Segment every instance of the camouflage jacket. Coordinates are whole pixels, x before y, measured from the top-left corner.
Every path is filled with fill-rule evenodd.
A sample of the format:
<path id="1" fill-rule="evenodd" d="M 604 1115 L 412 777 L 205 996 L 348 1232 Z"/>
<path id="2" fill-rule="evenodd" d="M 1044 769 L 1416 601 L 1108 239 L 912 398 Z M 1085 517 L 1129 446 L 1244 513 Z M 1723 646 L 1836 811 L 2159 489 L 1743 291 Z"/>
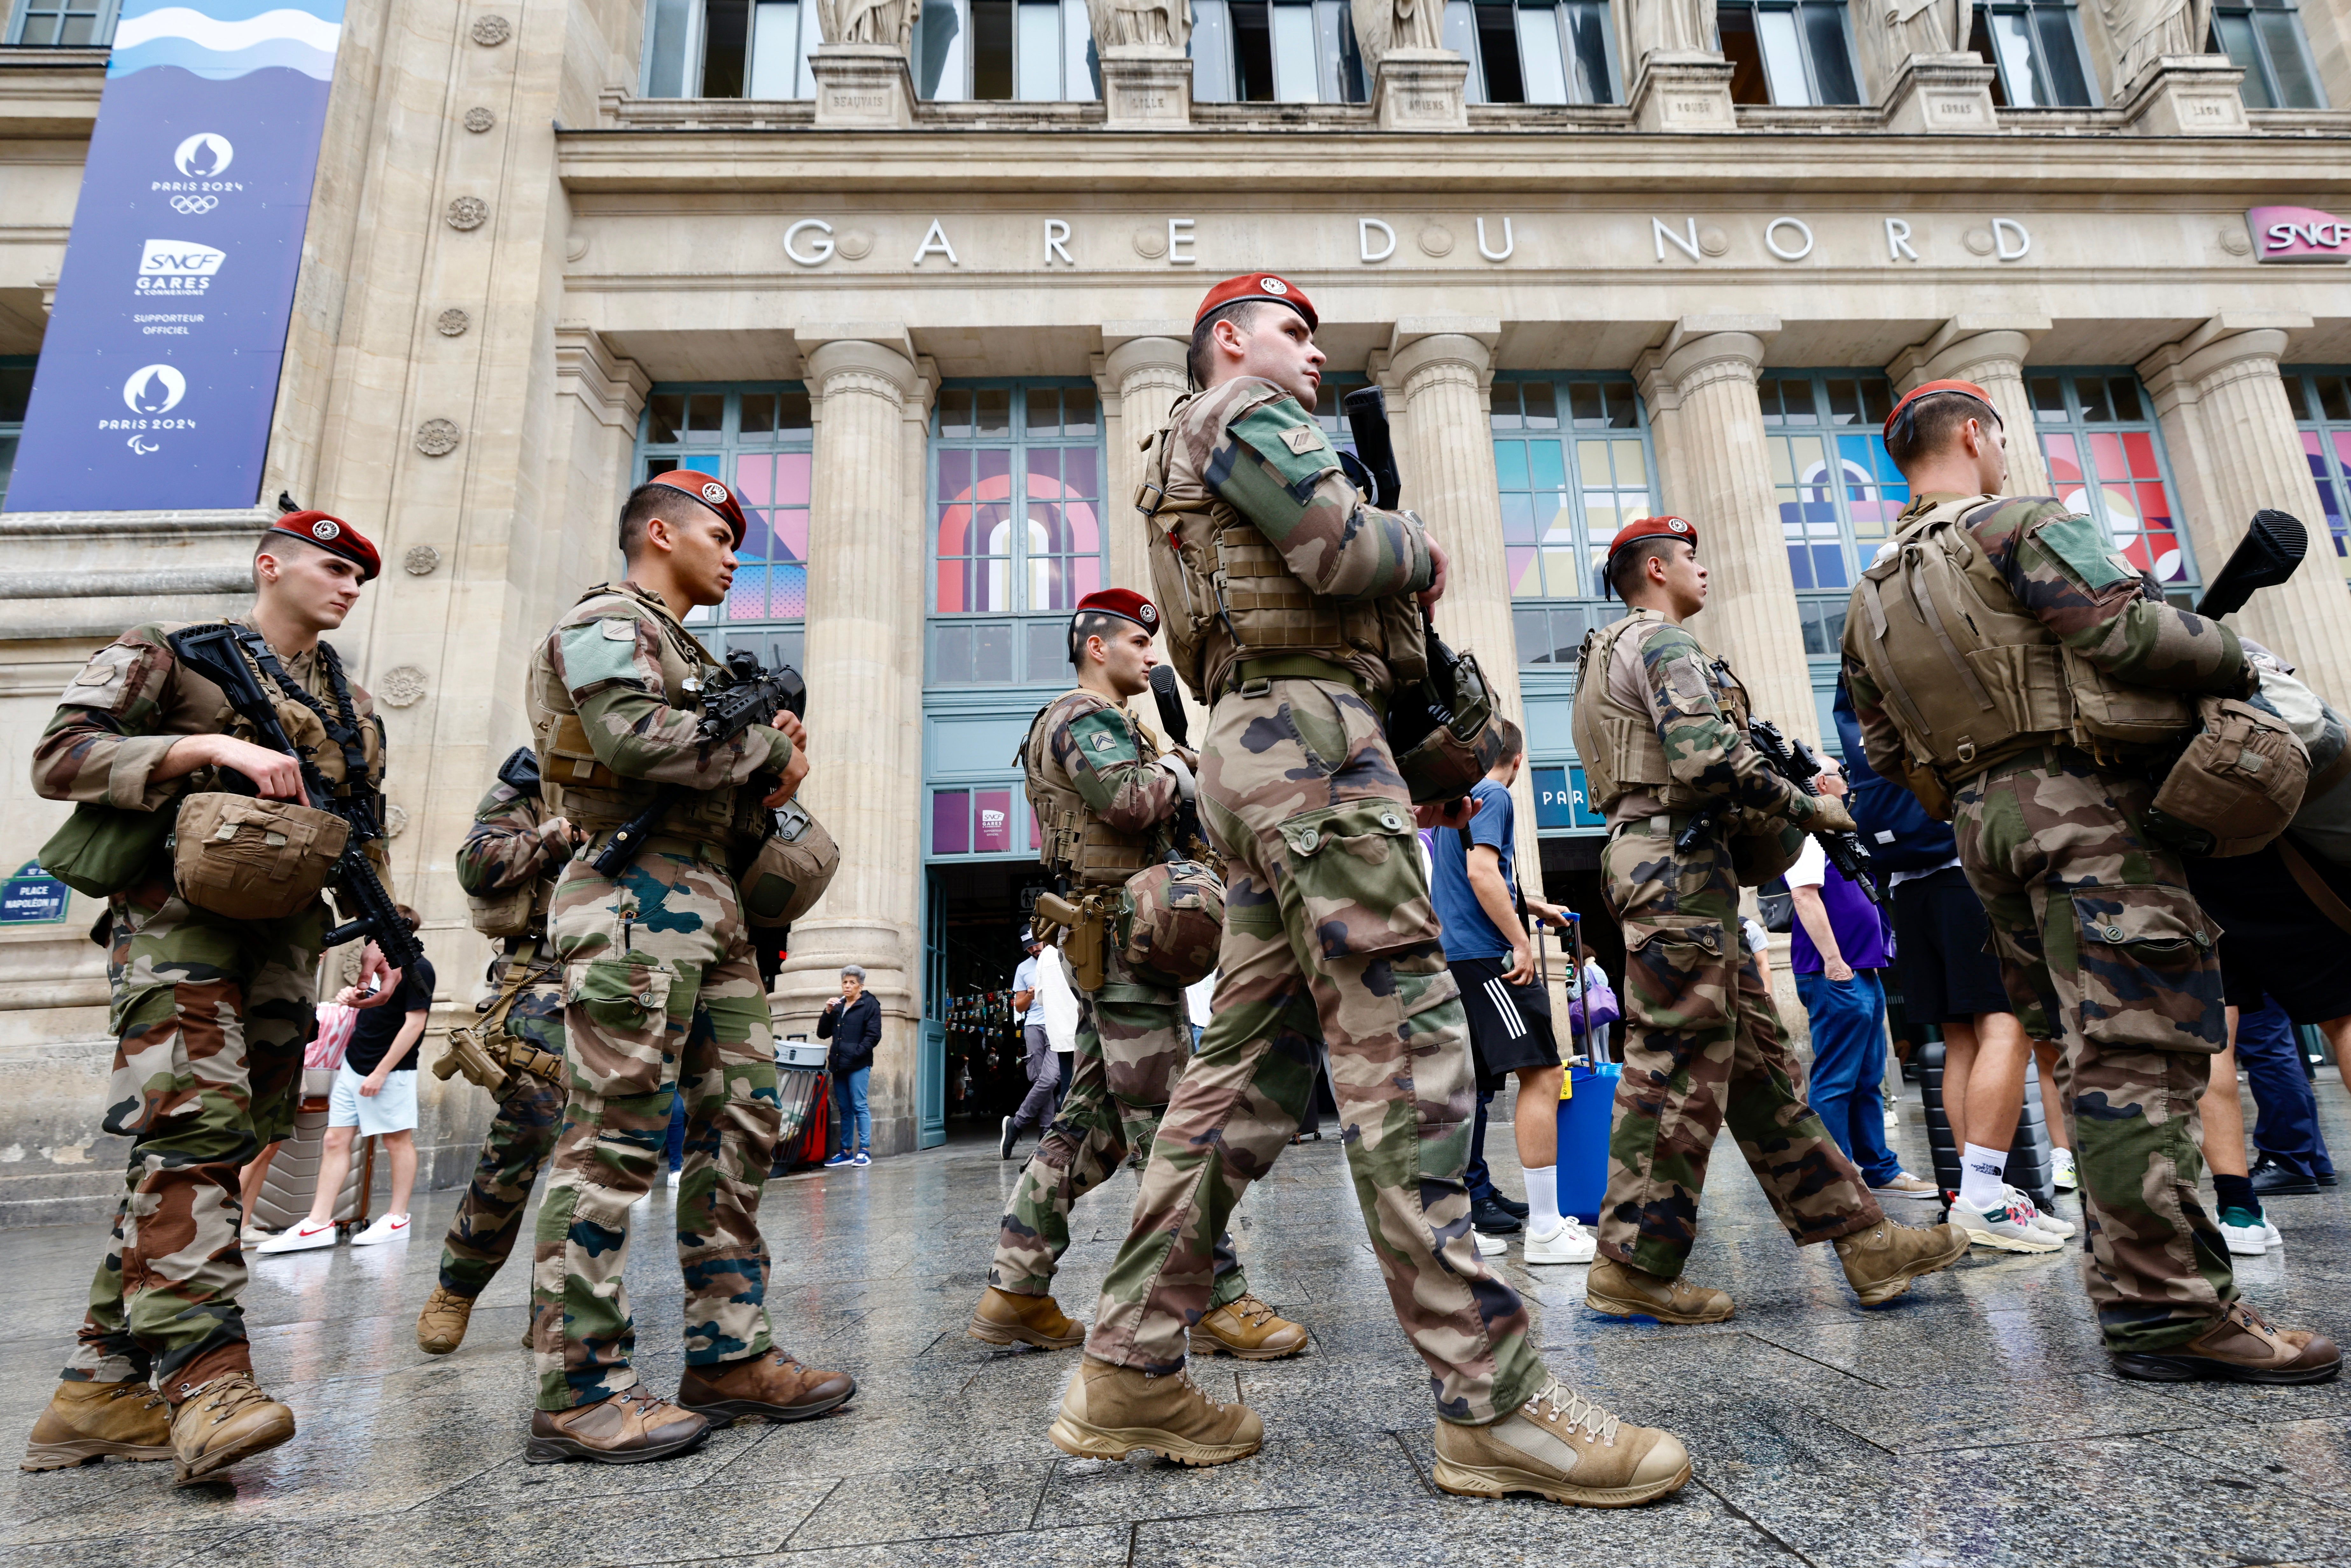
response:
<path id="1" fill-rule="evenodd" d="M 2022 607 L 2062 643 L 2113 679 L 2130 685 L 2191 693 L 2250 694 L 2258 678 L 2235 632 L 2220 623 L 2177 608 L 2150 594 L 2137 570 L 2116 554 L 2095 520 L 2052 497 L 2012 497 L 1977 509 L 1961 525 Z M 1859 659 L 1849 630 L 1843 667 L 1870 765 L 1883 777 L 1900 779 L 1909 775 L 1904 741 L 1886 710 L 1884 695 Z M 1901 528 L 1952 495 L 1938 492 L 1917 495 L 1896 523 Z"/>
<path id="2" fill-rule="evenodd" d="M 1613 705 L 1646 715 L 1663 746 L 1666 768 L 1674 782 L 1710 803 L 1746 809 L 1801 824 L 1813 814 L 1812 800 L 1771 768 L 1740 726 L 1723 711 L 1729 690 L 1727 664 L 1713 657 L 1690 632 L 1646 610 L 1635 610 L 1632 618 L 1651 621 L 1615 638 L 1601 694 Z M 1604 807 L 1610 825 L 1669 810 L 1659 794 L 1635 788 Z"/>
<path id="3" fill-rule="evenodd" d="M 1151 837 L 1176 810 L 1180 798 L 1176 778 L 1155 763 L 1156 752 L 1142 738 L 1125 708 L 1082 686 L 1055 699 L 1033 721 L 1022 755 L 1032 810 L 1042 831 L 1040 857 L 1047 864 L 1073 875 L 1081 883 L 1122 882 L 1153 860 Z"/>
<path id="4" fill-rule="evenodd" d="M 164 638 L 193 622 L 162 622 L 136 625 L 97 652 L 67 686 L 55 716 L 35 746 L 32 766 L 33 788 L 45 799 L 110 805 L 131 810 L 154 810 L 186 792 L 216 788 L 210 768 L 159 783 L 152 772 L 175 743 L 185 737 L 231 733 L 235 718 L 218 685 L 180 666 Z M 324 661 L 314 649 L 279 661 L 288 675 L 331 708 L 332 697 Z M 355 682 L 347 682 L 353 708 L 363 730 L 376 727 L 371 697 Z M 382 751 L 377 747 L 376 772 L 381 779 Z M 250 628 L 249 616 L 227 618 Z"/>
<path id="5" fill-rule="evenodd" d="M 482 898 L 555 875 L 570 852 L 565 844 L 541 840 L 537 830 L 547 816 L 538 796 L 526 794 L 499 780 L 483 796 L 456 856 L 456 872 L 461 885 L 467 894 Z"/>

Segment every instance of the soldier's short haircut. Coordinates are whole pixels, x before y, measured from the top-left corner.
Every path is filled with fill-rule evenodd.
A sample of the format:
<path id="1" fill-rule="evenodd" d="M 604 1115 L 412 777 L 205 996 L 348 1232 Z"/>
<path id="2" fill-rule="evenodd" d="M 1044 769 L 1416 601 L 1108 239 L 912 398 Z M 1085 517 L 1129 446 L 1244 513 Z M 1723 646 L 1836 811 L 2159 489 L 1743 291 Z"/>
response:
<path id="1" fill-rule="evenodd" d="M 252 553 L 252 578 L 256 591 L 261 588 L 256 560 L 265 553 L 283 560 L 290 554 L 281 547 L 291 544 L 315 549 L 323 548 L 294 533 L 274 529 L 265 531 L 257 540 Z"/>
<path id="2" fill-rule="evenodd" d="M 1212 365 L 1211 334 L 1217 322 L 1230 320 L 1244 333 L 1253 330 L 1255 318 L 1262 309 L 1280 308 L 1265 299 L 1238 300 L 1220 308 L 1201 319 L 1194 328 L 1187 357 L 1187 369 L 1193 386 L 1206 388 Z"/>
<path id="3" fill-rule="evenodd" d="M 1082 668 L 1082 651 L 1089 638 L 1100 636 L 1108 641 L 1123 626 L 1131 626 L 1135 623 L 1123 617 L 1099 611 L 1082 611 L 1073 616 L 1069 637 L 1069 657 L 1073 668 Z"/>
<path id="4" fill-rule="evenodd" d="M 1516 723 L 1505 717 L 1497 717 L 1496 722 L 1500 737 L 1500 749 L 1496 760 L 1498 764 L 1511 762 L 1524 754 L 1524 733 Z"/>
<path id="5" fill-rule="evenodd" d="M 643 547 L 648 524 L 657 517 L 675 523 L 686 521 L 695 513 L 710 510 L 674 487 L 648 482 L 630 493 L 622 510 L 618 531 L 618 545 L 624 558 L 632 560 Z"/>
<path id="6" fill-rule="evenodd" d="M 1898 420 L 1886 443 L 1889 455 L 1899 467 L 1936 455 L 1956 442 L 1959 430 L 1970 418 L 1998 423 L 1998 415 L 1989 411 L 1986 404 L 1969 394 L 1954 392 L 1926 394 L 1911 406 L 1904 420 Z"/>
<path id="7" fill-rule="evenodd" d="M 1661 534 L 1636 540 L 1625 547 L 1607 564 L 1607 580 L 1618 599 L 1629 602 L 1627 592 L 1629 586 L 1644 580 L 1645 563 L 1651 559 L 1667 559 L 1673 546 L 1687 541 Z"/>

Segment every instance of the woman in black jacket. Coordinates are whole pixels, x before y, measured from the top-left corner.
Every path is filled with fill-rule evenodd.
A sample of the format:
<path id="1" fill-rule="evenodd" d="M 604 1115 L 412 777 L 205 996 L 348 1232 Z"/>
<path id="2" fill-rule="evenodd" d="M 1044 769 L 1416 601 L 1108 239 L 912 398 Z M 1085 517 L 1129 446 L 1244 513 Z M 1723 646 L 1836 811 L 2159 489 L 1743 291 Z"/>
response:
<path id="1" fill-rule="evenodd" d="M 853 963 L 841 970 L 841 997 L 828 1001 L 817 1026 L 818 1038 L 831 1040 L 831 1066 L 839 1149 L 826 1163 L 828 1166 L 870 1166 L 871 1118 L 867 1094 L 868 1079 L 881 1031 L 878 1001 L 864 992 L 865 972 Z"/>

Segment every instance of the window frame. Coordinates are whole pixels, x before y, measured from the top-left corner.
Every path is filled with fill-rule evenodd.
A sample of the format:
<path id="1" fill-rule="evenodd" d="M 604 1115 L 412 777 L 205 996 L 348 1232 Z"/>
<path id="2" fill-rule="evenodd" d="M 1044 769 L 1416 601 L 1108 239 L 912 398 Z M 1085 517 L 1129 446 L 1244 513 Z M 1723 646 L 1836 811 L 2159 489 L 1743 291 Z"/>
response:
<path id="1" fill-rule="evenodd" d="M 2281 366 L 2281 374 L 2313 474 L 2336 557 L 2336 569 L 2351 589 L 2351 366 Z M 2330 416 L 2317 383 L 2324 381 L 2335 382 L 2345 413 L 2342 417 Z"/>
<path id="2" fill-rule="evenodd" d="M 2206 51 L 2224 55 L 2246 71 L 2246 86 L 2258 82 L 2268 102 L 2255 105 L 2248 97 L 2246 108 L 2318 110 L 2330 107 L 2296 0 L 2236 0 L 2213 5 Z M 2313 90 L 2317 102 L 2291 104 L 2282 101 L 2277 71 L 2266 31 L 2253 21 L 2263 14 L 2290 17 L 2303 79 Z M 2244 18 L 2252 57 L 2245 60 L 2225 44 L 2222 33 L 2223 17 Z"/>
<path id="3" fill-rule="evenodd" d="M 1790 455 L 1788 486 L 1779 481 L 1776 452 L 1771 455 L 1775 509 L 1792 504 L 1783 497 L 1783 487 L 1795 490 L 1797 507 L 1821 504 L 1804 500 L 1807 490 L 1824 489 L 1847 580 L 1834 587 L 1793 585 L 1802 636 L 1817 681 L 1823 669 L 1834 670 L 1844 612 L 1860 572 L 1868 565 L 1853 514 L 1855 488 L 1868 487 L 1877 493 L 1869 505 L 1890 505 L 1889 492 L 1898 490 L 1906 506 L 1910 492 L 1886 450 L 1880 424 L 1871 423 L 1872 405 L 1865 382 L 1882 385 L 1884 406 L 1891 411 L 1893 382 L 1876 368 L 1768 368 L 1758 375 L 1759 405 L 1761 382 L 1805 381 L 1810 386 L 1814 415 L 1807 423 L 1791 424 L 1784 414 L 1763 413 L 1766 442 L 1819 440 L 1825 456 L 1818 480 L 1809 486 Z M 1845 465 L 1853 460 L 1839 447 L 1839 437 L 1861 434 L 1878 465 L 1862 485 Z M 1856 423 L 1838 424 L 1831 409 L 1828 386 L 1831 382 L 1856 382 Z M 1788 538 L 1789 518 L 1778 514 L 1783 550 L 1818 549 L 1810 528 L 1816 519 L 1803 517 L 1806 531 L 1797 541 Z M 1833 481 L 1828 470 L 1831 460 L 1837 465 Z M 1816 578 L 1816 565 L 1804 574 Z"/>
<path id="4" fill-rule="evenodd" d="M 1470 68 L 1465 89 L 1468 103 L 1524 105 L 1535 107 L 1614 105 L 1621 102 L 1623 89 L 1614 0 L 1552 0 L 1548 4 L 1531 4 L 1526 0 L 1447 0 L 1440 30 L 1442 46 L 1460 53 Z M 1568 96 L 1558 104 L 1540 103 L 1527 96 L 1527 41 L 1517 15 L 1529 10 L 1552 13 L 1559 44 L 1559 66 L 1563 74 Z M 1512 11 L 1511 33 L 1518 52 L 1517 68 L 1521 88 L 1520 99 L 1498 100 L 1491 96 L 1476 13 L 1503 7 Z M 1569 25 L 1570 14 L 1579 5 L 1592 5 L 1600 12 L 1603 62 L 1599 86 L 1606 97 L 1577 98 L 1579 59 L 1573 50 L 1574 29 Z"/>
<path id="5" fill-rule="evenodd" d="M 23 428 L 21 411 L 19 417 L 14 421 L 0 420 L 0 507 L 4 507 L 13 470 L 13 464 Z M 27 372 L 25 388 L 28 400 L 31 385 L 30 372 L 37 368 L 37 355 L 0 355 L 0 371 L 23 371 Z"/>
<path id="6" fill-rule="evenodd" d="M 916 96 L 927 102 L 1100 102 L 1102 93 L 1098 49 L 1092 39 L 1089 14 L 1082 0 L 1011 0 L 1009 92 L 1005 98 L 977 98 L 978 63 L 971 45 L 975 34 L 970 0 L 926 0 L 917 6 L 908 55 Z M 1022 9 L 1053 3 L 1060 18 L 1053 68 L 1060 90 L 1054 95 L 1023 94 L 1023 79 Z M 925 90 L 925 78 L 933 76 L 928 57 L 933 29 L 950 13 L 956 23 L 956 33 L 939 47 L 947 52 L 929 91 Z M 1081 66 L 1086 73 L 1082 82 L 1071 81 Z M 946 77 L 951 71 L 956 78 L 949 91 Z"/>
<path id="7" fill-rule="evenodd" d="M 1765 103 L 1774 107 L 1819 108 L 1850 108 L 1864 102 L 1865 90 L 1847 8 L 1826 0 L 1717 0 L 1718 34 L 1722 11 L 1743 9 L 1759 20 L 1763 12 L 1786 12 L 1793 18 L 1798 59 L 1807 97 L 1800 103 L 1780 98 L 1760 24 L 1751 30 L 1757 43 L 1757 57 L 1766 94 Z M 1844 57 L 1843 63 L 1855 97 L 1835 102 L 1823 99 L 1812 31 L 1805 24 L 1807 12 L 1815 9 L 1834 14 Z"/>
<path id="8" fill-rule="evenodd" d="M 716 101 L 810 101 L 814 96 L 814 80 L 809 57 L 820 37 L 815 10 L 818 0 L 780 0 L 795 8 L 793 91 L 779 98 L 758 98 L 753 91 L 758 66 L 762 9 L 775 9 L 779 0 L 748 0 L 744 47 L 744 87 L 740 96 Z M 645 99 L 696 99 L 705 98 L 706 0 L 684 0 L 685 26 L 682 90 L 674 96 L 657 90 L 653 81 L 655 31 L 653 4 L 646 6 L 647 22 L 641 51 L 639 92 Z"/>
<path id="9" fill-rule="evenodd" d="M 33 0 L 16 0 L 10 12 L 5 35 L 5 43 L 10 47 L 110 48 L 120 16 L 120 0 L 96 0 L 95 10 L 88 13 L 95 16 L 91 38 L 78 43 L 29 42 L 23 37 L 34 9 Z M 46 14 L 62 16 L 75 12 L 70 0 L 57 0 L 57 8 Z"/>
<path id="10" fill-rule="evenodd" d="M 1975 29 L 1980 25 L 1985 44 L 1976 52 L 1995 68 L 1996 105 L 2003 110 L 2059 110 L 2102 108 L 2106 105 L 2096 70 L 2093 68 L 2083 28 L 2078 0 L 1975 0 L 1970 15 L 1969 48 L 1975 49 Z M 2000 50 L 1995 16 L 2002 14 L 2017 14 L 2037 18 L 2044 13 L 2063 10 L 2074 54 L 2074 63 L 2087 97 L 2084 103 L 2022 103 L 2012 85 L 2009 68 Z M 2042 33 L 2037 22 L 2028 31 L 2038 61 Z"/>
<path id="11" fill-rule="evenodd" d="M 1370 85 L 1346 0 L 1192 0 L 1192 26 L 1186 51 L 1194 62 L 1193 99 L 1196 103 L 1367 103 Z M 1246 98 L 1243 62 L 1232 10 L 1235 4 L 1264 7 L 1270 97 Z M 1305 24 L 1313 57 L 1311 84 L 1284 69 L 1279 12 L 1309 12 Z M 1311 93 L 1296 90 L 1311 85 Z"/>
<path id="12" fill-rule="evenodd" d="M 2168 512 L 2170 531 L 2179 549 L 2186 572 L 2179 580 L 2163 583 L 2167 601 L 2190 610 L 2201 593 L 2202 580 L 2191 531 L 2180 505 L 2173 469 L 2153 399 L 2134 368 L 2127 366 L 2028 366 L 2024 367 L 2027 400 L 2033 409 L 2033 439 L 2046 468 L 2052 463 L 2043 434 L 2051 432 L 2071 434 L 2078 443 L 2098 434 L 2147 434 Z M 2092 421 L 2084 418 L 2078 382 L 2080 377 L 2129 381 L 2135 388 L 2144 416 L 2134 420 Z M 2081 484 L 2089 504 L 2084 510 L 2096 522 L 2107 542 L 2120 551 L 2129 547 L 2117 538 L 2105 493 L 2108 480 L 2085 478 Z M 2049 378 L 2059 379 L 2068 412 L 2063 421 L 2046 421 L 2041 413 L 2039 392 L 2034 383 Z M 2076 444 L 2076 465 L 2080 467 L 2082 447 Z M 2051 476 L 2053 492 L 2059 487 L 2053 469 Z"/>

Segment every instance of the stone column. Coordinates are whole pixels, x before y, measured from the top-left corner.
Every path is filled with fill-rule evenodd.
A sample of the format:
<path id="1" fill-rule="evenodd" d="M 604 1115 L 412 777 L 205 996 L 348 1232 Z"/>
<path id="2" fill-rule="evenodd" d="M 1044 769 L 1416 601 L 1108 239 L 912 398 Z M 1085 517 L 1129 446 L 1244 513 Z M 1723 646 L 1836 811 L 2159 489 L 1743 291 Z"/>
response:
<path id="1" fill-rule="evenodd" d="M 2201 574 L 2208 582 L 2226 563 L 2255 511 L 2268 507 L 2292 513 L 2311 531 L 2309 555 L 2288 581 L 2259 591 L 2231 623 L 2283 656 L 2317 692 L 2339 705 L 2351 700 L 2351 598 L 2335 558 L 2320 500 L 2277 367 L 2291 331 L 2309 329 L 2310 318 L 2230 313 L 2208 321 L 2180 342 L 2158 350 L 2137 367 L 2162 415 L 2168 453 L 2180 474 L 2183 508 Z"/>
<path id="2" fill-rule="evenodd" d="M 1819 729 L 1755 382 L 1767 339 L 1780 329 L 1776 317 L 1725 316 L 1682 319 L 1662 346 L 1645 353 L 1636 370 L 1653 409 L 1671 392 L 1675 461 L 1666 499 L 1669 512 L 1687 517 L 1699 530 L 1701 558 L 1710 571 L 1710 599 L 1691 629 L 1718 653 L 1728 658 L 1752 695 L 1757 714 L 1818 745 Z"/>
<path id="3" fill-rule="evenodd" d="M 1146 526 L 1133 499 L 1155 455 L 1142 451 L 1142 441 L 1161 428 L 1187 385 L 1188 333 L 1183 321 L 1107 322 L 1102 330 L 1107 352 L 1095 362 L 1095 382 L 1102 399 L 1108 459 L 1102 514 L 1105 552 L 1104 586 L 1132 589 L 1157 601 L 1158 596 L 1149 560 Z M 1206 712 L 1185 693 L 1183 698 L 1189 719 L 1188 736 L 1196 750 L 1206 735 Z M 1154 699 L 1147 695 L 1131 704 L 1132 711 L 1155 733 L 1165 730 Z M 1169 657 L 1164 631 L 1156 638 L 1161 659 Z M 1181 612 L 1162 604 L 1163 616 Z"/>
<path id="4" fill-rule="evenodd" d="M 907 670 L 919 671 L 922 617 L 919 505 L 909 514 L 909 408 L 921 409 L 925 386 L 903 328 L 862 323 L 801 328 L 796 335 L 806 356 L 806 382 L 823 410 L 816 432 L 805 662 L 812 768 L 801 797 L 842 848 L 842 865 L 823 900 L 793 928 L 789 956 L 775 989 L 779 1029 L 810 1034 L 844 963 L 860 964 L 883 1009 L 883 1035 L 870 1085 L 876 1154 L 908 1152 L 914 1146 L 920 947 L 912 895 L 921 871 L 919 744 L 909 747 Z"/>
<path id="5" fill-rule="evenodd" d="M 2007 495 L 2043 496 L 2052 493 L 2047 464 L 2039 443 L 2022 362 L 2035 337 L 2051 329 L 2048 318 L 1960 316 L 1949 320 L 1925 343 L 1904 350 L 1886 368 L 1898 396 L 1930 380 L 1955 379 L 1972 381 L 1990 393 L 2008 434 L 2009 478 Z"/>

